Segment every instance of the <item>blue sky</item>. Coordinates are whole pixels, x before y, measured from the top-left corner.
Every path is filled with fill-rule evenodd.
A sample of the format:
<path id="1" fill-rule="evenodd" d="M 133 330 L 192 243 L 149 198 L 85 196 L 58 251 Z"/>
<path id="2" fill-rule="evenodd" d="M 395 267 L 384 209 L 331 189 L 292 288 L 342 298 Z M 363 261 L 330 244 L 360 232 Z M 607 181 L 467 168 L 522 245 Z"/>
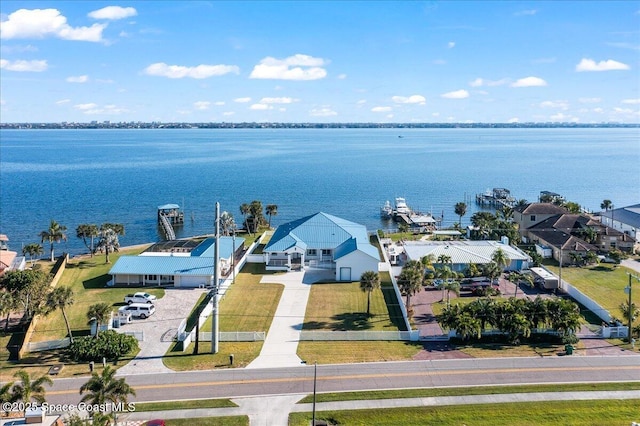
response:
<path id="1" fill-rule="evenodd" d="M 1 1 L 0 6 L 0 121 L 5 122 L 111 121 L 252 122 L 256 121 L 295 122 L 640 122 L 640 1 L 534 2 L 437 1 L 419 2 L 347 1 L 275 2 L 162 1 L 126 2 L 78 1 Z"/>

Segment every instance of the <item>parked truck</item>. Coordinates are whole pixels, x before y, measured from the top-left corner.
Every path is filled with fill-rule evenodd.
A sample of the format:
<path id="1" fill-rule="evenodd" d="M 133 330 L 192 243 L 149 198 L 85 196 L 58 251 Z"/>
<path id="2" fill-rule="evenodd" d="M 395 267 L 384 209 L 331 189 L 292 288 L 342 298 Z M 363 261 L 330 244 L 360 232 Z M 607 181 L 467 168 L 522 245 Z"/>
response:
<path id="1" fill-rule="evenodd" d="M 532 267 L 530 269 L 534 277 L 534 283 L 544 290 L 554 290 L 559 288 L 559 281 L 558 277 L 550 273 L 545 269 L 538 267 Z"/>
<path id="2" fill-rule="evenodd" d="M 128 304 L 137 303 L 142 303 L 153 304 L 157 300 L 156 296 L 145 292 L 137 292 L 133 294 L 129 294 L 124 297 L 124 302 Z"/>

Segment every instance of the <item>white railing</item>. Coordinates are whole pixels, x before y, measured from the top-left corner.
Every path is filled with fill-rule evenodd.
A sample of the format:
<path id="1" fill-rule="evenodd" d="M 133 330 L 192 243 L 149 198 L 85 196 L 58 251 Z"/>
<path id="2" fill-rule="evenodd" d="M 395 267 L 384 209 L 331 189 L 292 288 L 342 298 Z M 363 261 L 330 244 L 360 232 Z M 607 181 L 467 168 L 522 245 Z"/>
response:
<path id="1" fill-rule="evenodd" d="M 37 352 L 50 350 L 64 348 L 68 347 L 70 344 L 70 340 L 68 337 L 63 339 L 46 341 L 36 342 L 29 342 L 27 345 L 27 352 Z"/>
<path id="2" fill-rule="evenodd" d="M 300 341 L 417 341 L 419 338 L 419 330 L 409 331 L 308 331 L 302 330 L 300 336 Z"/>

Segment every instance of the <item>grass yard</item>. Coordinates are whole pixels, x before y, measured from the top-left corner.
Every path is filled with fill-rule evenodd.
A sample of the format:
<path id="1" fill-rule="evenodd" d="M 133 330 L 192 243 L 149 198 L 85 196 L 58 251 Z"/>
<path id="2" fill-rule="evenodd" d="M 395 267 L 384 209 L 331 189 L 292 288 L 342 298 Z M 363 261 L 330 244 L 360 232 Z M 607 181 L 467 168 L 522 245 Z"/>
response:
<path id="1" fill-rule="evenodd" d="M 249 426 L 250 424 L 248 416 L 224 416 L 222 417 L 194 418 L 174 419 L 164 421 L 167 426 Z"/>
<path id="2" fill-rule="evenodd" d="M 110 288 L 104 287 L 109 279 L 108 272 L 118 258 L 122 255 L 136 255 L 143 251 L 143 248 L 121 250 L 119 253 L 110 254 L 111 264 L 106 264 L 103 256 L 85 257 L 70 260 L 58 285 L 71 287 L 75 295 L 75 303 L 66 311 L 74 335 L 85 335 L 89 334 L 89 328 L 86 313 L 90 305 L 101 302 L 109 303 L 116 311 L 118 306 L 123 305 L 123 299 L 126 294 L 141 290 L 137 288 Z M 61 311 L 57 310 L 46 317 L 40 317 L 31 341 L 44 341 L 64 338 L 68 335 Z M 145 288 L 144 290 L 156 295 L 159 299 L 164 296 L 164 289 L 154 288 Z"/>
<path id="3" fill-rule="evenodd" d="M 316 412 L 316 419 L 327 420 L 329 424 L 350 425 L 386 425 L 399 426 L 430 425 L 430 424 L 459 426 L 464 424 L 477 426 L 524 425 L 548 426 L 565 425 L 575 426 L 582 425 L 590 425 L 627 426 L 638 419 L 638 408 L 640 400 L 611 400 L 573 401 L 569 404 L 564 401 L 557 401 L 487 404 L 450 406 L 401 408 L 385 409 Z M 312 417 L 310 413 L 292 413 L 289 417 L 289 425 L 294 426 L 308 425 Z"/>
<path id="4" fill-rule="evenodd" d="M 331 364 L 410 360 L 423 348 L 422 344 L 418 342 L 391 341 L 303 341 L 298 344 L 297 354 L 301 359 L 306 360 L 309 365 L 316 361 L 319 364 Z"/>
<path id="5" fill-rule="evenodd" d="M 274 274 L 265 270 L 264 264 L 257 264 L 247 263 L 236 278 L 236 282 L 230 287 L 220 304 L 219 331 L 268 331 L 276 310 L 284 287 L 280 284 L 260 284 L 262 277 Z M 234 367 L 245 367 L 259 355 L 263 342 L 220 342 L 218 354 L 211 354 L 211 342 L 201 342 L 198 347 L 198 354 L 194 355 L 194 343 L 185 352 L 179 351 L 175 347 L 169 350 L 163 359 L 164 364 L 169 368 L 177 371 L 210 369 L 225 367 L 230 367 L 229 360 L 230 355 L 234 354 Z M 207 321 L 202 327 L 202 331 L 211 331 L 211 321 Z"/>

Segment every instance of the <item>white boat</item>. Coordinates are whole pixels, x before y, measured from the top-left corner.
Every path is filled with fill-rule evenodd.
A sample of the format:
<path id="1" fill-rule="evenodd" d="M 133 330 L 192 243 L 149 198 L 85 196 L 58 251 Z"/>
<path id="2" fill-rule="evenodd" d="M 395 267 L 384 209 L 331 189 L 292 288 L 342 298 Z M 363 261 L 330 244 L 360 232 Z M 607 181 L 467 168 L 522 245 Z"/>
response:
<path id="1" fill-rule="evenodd" d="M 382 218 L 391 218 L 393 214 L 393 209 L 390 203 L 391 202 L 387 200 L 384 205 L 380 208 L 380 213 Z"/>
<path id="2" fill-rule="evenodd" d="M 401 197 L 397 197 L 396 199 L 395 197 L 395 214 L 403 214 L 410 215 L 411 211 L 409 207 L 408 207 L 406 203 L 405 198 Z"/>

